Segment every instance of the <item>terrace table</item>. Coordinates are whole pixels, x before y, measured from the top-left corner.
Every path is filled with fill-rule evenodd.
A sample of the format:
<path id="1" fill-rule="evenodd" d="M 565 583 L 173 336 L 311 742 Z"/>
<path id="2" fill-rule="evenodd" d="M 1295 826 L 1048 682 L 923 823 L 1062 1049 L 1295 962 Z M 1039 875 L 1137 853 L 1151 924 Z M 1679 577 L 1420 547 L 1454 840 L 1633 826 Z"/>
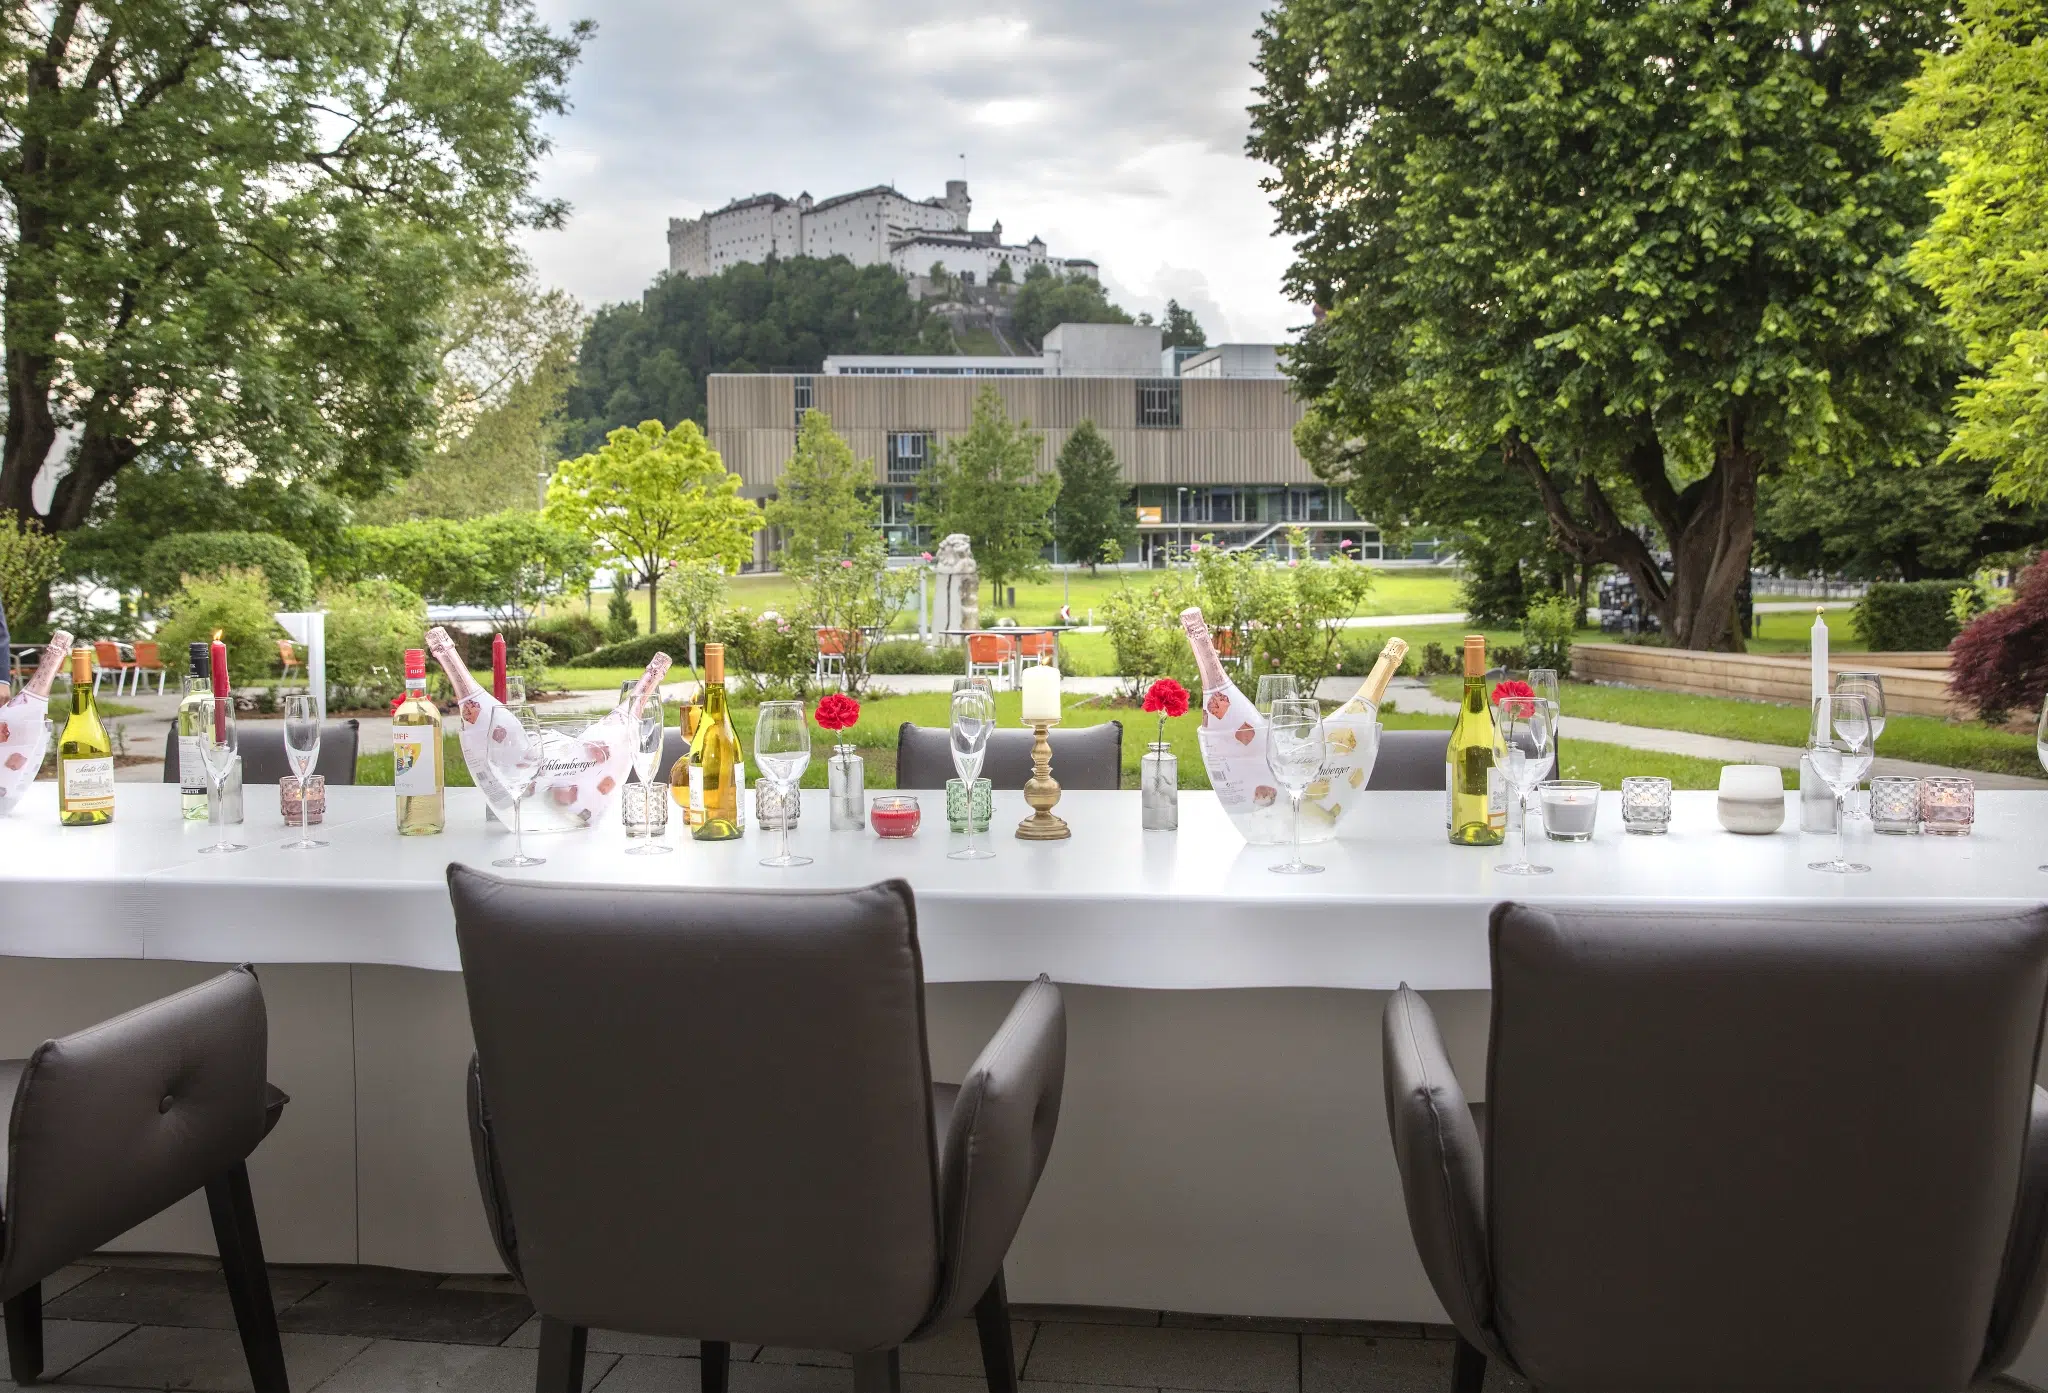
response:
<path id="1" fill-rule="evenodd" d="M 1502 852 L 1451 847 L 1441 835 L 1441 794 L 1376 794 L 1366 837 L 1308 848 L 1323 876 L 1271 876 L 1284 849 L 1246 848 L 1208 793 L 1184 793 L 1179 833 L 1142 833 L 1136 793 L 1068 792 L 1058 808 L 1077 834 L 1064 843 L 1021 843 L 1007 833 L 1027 811 L 1017 793 L 997 793 L 993 861 L 950 862 L 939 797 L 925 797 L 925 828 L 905 843 L 828 831 L 823 792 L 809 792 L 795 846 L 816 863 L 793 871 L 759 867 L 764 837 L 628 858 L 619 826 L 527 839 L 548 864 L 511 875 L 587 883 L 817 888 L 901 877 L 917 890 L 935 1072 L 957 1078 L 1007 1008 L 1019 982 L 1046 971 L 1065 988 L 1070 1010 L 1069 1076 L 1060 1139 L 1009 1266 L 1015 1299 L 1262 1315 L 1441 1320 L 1414 1255 L 1383 1119 L 1378 1039 L 1383 993 L 1404 980 L 1431 993 L 1468 1090 L 1484 1091 L 1488 909 L 1504 897 L 1559 904 L 1672 904 L 1800 912 L 1859 923 L 1930 907 L 2035 905 L 2048 898 L 2048 792 L 1980 792 L 1972 838 L 1850 837 L 1874 874 L 1839 878 L 1806 870 L 1833 838 L 1722 833 L 1708 793 L 1677 793 L 1670 836 L 1624 836 L 1614 794 L 1605 795 L 1594 842 L 1533 844 L 1553 876 L 1515 879 L 1491 873 Z M 176 820 L 176 785 L 125 784 L 110 827 L 62 829 L 49 784 L 0 833 L 0 1054 L 12 1055 L 241 960 L 259 963 L 271 1013 L 273 1079 L 296 1100 L 251 1166 L 273 1261 L 374 1263 L 439 1271 L 497 1270 L 474 1188 L 461 1085 L 471 1042 L 443 870 L 451 860 L 484 866 L 511 846 L 472 789 L 450 790 L 447 834 L 398 839 L 388 788 L 330 787 L 324 852 L 290 853 L 274 803 L 252 788 L 245 854 L 200 857 L 210 829 Z M 131 1233 L 129 1246 L 208 1252 L 204 1210 L 190 1205 Z M 2022 1363 L 2023 1378 L 2048 1374 L 2046 1341 Z"/>

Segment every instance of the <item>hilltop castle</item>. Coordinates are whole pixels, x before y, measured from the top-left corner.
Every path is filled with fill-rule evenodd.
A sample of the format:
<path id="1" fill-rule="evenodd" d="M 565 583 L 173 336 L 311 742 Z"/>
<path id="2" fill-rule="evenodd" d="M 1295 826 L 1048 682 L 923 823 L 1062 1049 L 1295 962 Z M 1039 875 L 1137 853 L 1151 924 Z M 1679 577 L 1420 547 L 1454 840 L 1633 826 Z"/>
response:
<path id="1" fill-rule="evenodd" d="M 667 235 L 670 271 L 688 275 L 711 275 L 733 265 L 781 257 L 846 255 L 856 265 L 890 264 L 907 278 L 924 277 L 935 263 L 967 284 L 985 284 L 998 266 L 1007 264 L 1018 281 L 1033 264 L 1095 280 L 1098 268 L 1092 260 L 1053 258 L 1037 236 L 1022 245 L 1004 245 L 1000 221 L 985 231 L 969 230 L 971 202 L 965 180 L 950 180 L 943 197 L 914 200 L 886 185 L 815 201 L 805 192 L 792 201 L 777 194 L 754 195 L 691 219 L 670 219 Z"/>

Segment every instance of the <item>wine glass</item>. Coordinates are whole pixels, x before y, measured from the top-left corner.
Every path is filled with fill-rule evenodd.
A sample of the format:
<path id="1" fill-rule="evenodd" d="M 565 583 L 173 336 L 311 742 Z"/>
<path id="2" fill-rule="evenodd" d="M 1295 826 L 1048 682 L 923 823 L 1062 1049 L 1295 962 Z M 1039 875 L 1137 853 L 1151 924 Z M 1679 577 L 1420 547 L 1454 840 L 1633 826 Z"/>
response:
<path id="1" fill-rule="evenodd" d="M 1261 715 L 1270 715 L 1277 701 L 1295 701 L 1300 699 L 1299 683 L 1295 676 L 1281 674 L 1263 675 L 1258 678 L 1254 704 Z"/>
<path id="2" fill-rule="evenodd" d="M 545 864 L 545 858 L 527 856 L 523 850 L 523 801 L 532 795 L 544 763 L 543 745 L 538 718 L 530 707 L 493 706 L 490 711 L 486 745 L 488 765 L 512 801 L 515 848 L 513 857 L 494 859 L 493 866 L 514 868 Z"/>
<path id="3" fill-rule="evenodd" d="M 1275 873 L 1295 875 L 1322 873 L 1324 867 L 1304 862 L 1300 856 L 1299 811 L 1303 795 L 1321 768 L 1327 754 L 1320 707 L 1316 701 L 1282 698 L 1275 700 L 1270 711 L 1266 754 L 1268 766 L 1275 778 L 1288 793 L 1290 801 L 1292 855 L 1288 862 L 1268 868 Z"/>
<path id="4" fill-rule="evenodd" d="M 956 773 L 970 794 L 982 766 L 988 740 L 995 725 L 995 708 L 992 694 L 984 688 L 969 685 L 953 692 L 951 703 L 951 747 Z M 949 859 L 969 860 L 990 859 L 996 854 L 991 850 L 978 849 L 971 819 L 966 848 L 949 853 Z"/>
<path id="5" fill-rule="evenodd" d="M 201 728 L 199 739 L 200 751 L 212 794 L 212 803 L 220 830 L 220 842 L 201 848 L 202 854 L 239 852 L 247 847 L 231 841 L 226 816 L 224 785 L 238 751 L 238 725 L 232 699 L 207 696 L 198 710 Z"/>
<path id="6" fill-rule="evenodd" d="M 2045 771 L 2048 771 L 2048 696 L 2044 696 L 2044 702 L 2037 726 L 2037 756 Z M 2043 865 L 2038 869 L 2043 872 L 2048 872 L 2048 865 Z"/>
<path id="7" fill-rule="evenodd" d="M 653 780 L 663 751 L 666 729 L 664 707 L 657 696 L 650 698 L 642 708 L 637 725 L 633 764 L 641 789 L 642 814 L 639 831 L 631 834 L 638 842 L 627 854 L 639 855 L 668 854 L 674 849 L 653 836 Z"/>
<path id="8" fill-rule="evenodd" d="M 1809 863 L 1809 869 L 1842 874 L 1869 872 L 1870 866 L 1846 860 L 1845 801 L 1847 792 L 1855 788 L 1872 762 L 1873 725 L 1864 696 L 1833 694 L 1817 698 L 1806 751 L 1820 777 L 1833 792 L 1836 805 L 1837 847 L 1832 861 Z"/>
<path id="9" fill-rule="evenodd" d="M 984 675 L 953 677 L 951 691 L 956 692 L 972 689 L 983 691 L 993 696 L 993 687 L 991 679 Z"/>
<path id="10" fill-rule="evenodd" d="M 1885 692 L 1881 675 L 1865 671 L 1845 671 L 1836 675 L 1833 684 L 1834 695 L 1859 696 L 1864 699 L 1869 716 L 1870 744 L 1873 751 L 1877 739 L 1881 736 L 1886 720 Z"/>
<path id="11" fill-rule="evenodd" d="M 803 704 L 796 701 L 774 701 L 761 703 L 755 729 L 754 745 L 757 767 L 777 784 L 787 798 L 797 798 L 797 786 L 810 759 L 811 747 L 809 728 Z M 778 855 L 760 860 L 761 865 L 771 867 L 794 867 L 812 864 L 812 858 L 792 854 L 789 847 L 790 823 L 793 819 L 787 816 L 780 819 Z"/>
<path id="12" fill-rule="evenodd" d="M 280 849 L 293 850 L 316 849 L 327 846 L 326 842 L 309 838 L 307 827 L 308 801 L 306 783 L 318 761 L 322 735 L 319 707 L 313 697 L 307 694 L 297 694 L 284 697 L 283 718 L 285 752 L 299 786 L 300 838 L 286 844 Z"/>
<path id="13" fill-rule="evenodd" d="M 1501 691 L 1502 681 L 1493 700 L 1495 766 L 1512 791 L 1509 814 L 1512 860 L 1494 867 L 1497 872 L 1518 875 L 1550 874 L 1553 868 L 1532 863 L 1527 858 L 1526 797 L 1547 774 L 1553 758 L 1557 715 L 1555 706 L 1532 689 L 1520 692 Z"/>

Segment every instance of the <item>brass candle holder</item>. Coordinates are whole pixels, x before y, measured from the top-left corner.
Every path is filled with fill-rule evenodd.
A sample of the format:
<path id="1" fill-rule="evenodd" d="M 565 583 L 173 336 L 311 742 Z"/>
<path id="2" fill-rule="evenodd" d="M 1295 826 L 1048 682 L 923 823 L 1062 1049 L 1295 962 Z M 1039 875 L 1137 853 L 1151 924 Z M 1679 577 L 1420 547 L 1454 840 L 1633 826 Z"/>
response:
<path id="1" fill-rule="evenodd" d="M 1051 774 L 1051 749 L 1048 737 L 1048 729 L 1057 722 L 1033 721 L 1035 740 L 1032 752 L 1033 774 L 1023 787 L 1025 801 L 1034 810 L 1032 815 L 1019 823 L 1015 836 L 1028 840 L 1060 840 L 1071 836 L 1069 825 L 1050 811 L 1060 799 L 1060 787 Z"/>

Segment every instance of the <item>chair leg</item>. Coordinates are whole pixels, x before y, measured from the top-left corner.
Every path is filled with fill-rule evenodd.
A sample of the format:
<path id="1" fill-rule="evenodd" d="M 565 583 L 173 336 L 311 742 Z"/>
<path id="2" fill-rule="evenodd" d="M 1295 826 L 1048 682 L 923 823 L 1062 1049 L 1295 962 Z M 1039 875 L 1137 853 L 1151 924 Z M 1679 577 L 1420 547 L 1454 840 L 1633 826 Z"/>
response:
<path id="1" fill-rule="evenodd" d="M 988 1393 L 1018 1393 L 1018 1380 L 1004 1275 L 1000 1266 L 994 1278 L 975 1306 L 975 1318 Z"/>
<path id="2" fill-rule="evenodd" d="M 288 1377 L 245 1163 L 238 1161 L 204 1187 L 232 1307 L 255 1393 L 289 1393 Z"/>
<path id="3" fill-rule="evenodd" d="M 855 1393 L 901 1393 L 900 1352 L 893 1348 L 885 1352 L 853 1356 L 853 1364 Z"/>
<path id="4" fill-rule="evenodd" d="M 40 1284 L 36 1283 L 4 1303 L 4 1322 L 11 1379 L 24 1386 L 40 1379 L 44 1360 Z"/>
<path id="5" fill-rule="evenodd" d="M 542 1316 L 539 1355 L 535 1385 L 536 1393 L 581 1393 L 586 1362 L 587 1328 Z"/>
<path id="6" fill-rule="evenodd" d="M 730 1365 L 730 1343 L 723 1341 L 700 1341 L 701 1393 L 727 1393 Z"/>
<path id="7" fill-rule="evenodd" d="M 1452 1371 L 1452 1393 L 1481 1393 L 1484 1384 L 1487 1360 L 1483 1352 L 1460 1336 L 1456 1340 Z"/>

